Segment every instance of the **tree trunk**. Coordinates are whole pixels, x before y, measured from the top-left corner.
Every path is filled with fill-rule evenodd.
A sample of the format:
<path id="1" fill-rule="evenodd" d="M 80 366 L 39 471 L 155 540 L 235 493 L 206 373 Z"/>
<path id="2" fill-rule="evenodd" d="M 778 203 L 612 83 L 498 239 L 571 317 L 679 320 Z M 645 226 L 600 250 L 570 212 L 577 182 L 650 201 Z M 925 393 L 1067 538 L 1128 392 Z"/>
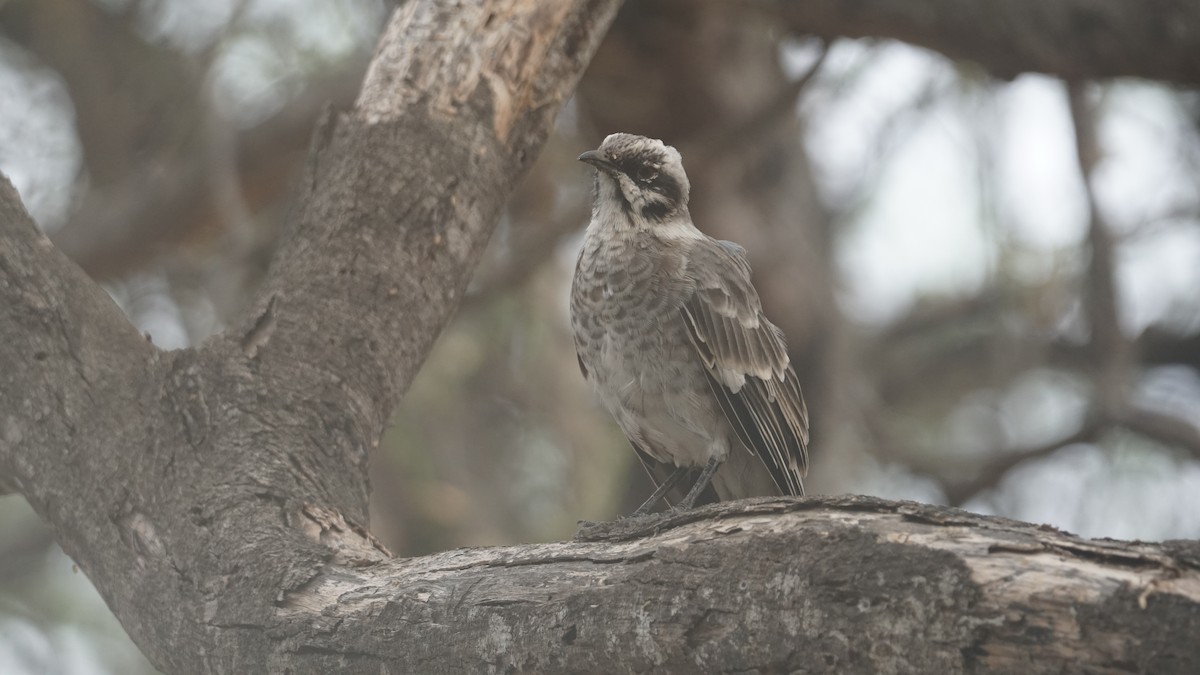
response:
<path id="1" fill-rule="evenodd" d="M 745 502 L 584 528 L 577 542 L 447 552 L 419 559 L 395 559 L 365 530 L 367 455 L 461 295 L 509 192 L 536 154 L 617 7 L 616 0 L 410 3 L 393 17 L 352 112 L 328 115 L 318 132 L 288 236 L 252 313 L 237 327 L 193 349 L 162 352 L 138 335 L 111 300 L 37 230 L 6 180 L 0 186 L 0 486 L 28 498 L 152 662 L 166 672 L 792 672 L 1200 672 L 1200 548 L 1195 544 L 1129 544 L 1085 541 L 1053 530 L 941 508 L 853 497 Z"/>

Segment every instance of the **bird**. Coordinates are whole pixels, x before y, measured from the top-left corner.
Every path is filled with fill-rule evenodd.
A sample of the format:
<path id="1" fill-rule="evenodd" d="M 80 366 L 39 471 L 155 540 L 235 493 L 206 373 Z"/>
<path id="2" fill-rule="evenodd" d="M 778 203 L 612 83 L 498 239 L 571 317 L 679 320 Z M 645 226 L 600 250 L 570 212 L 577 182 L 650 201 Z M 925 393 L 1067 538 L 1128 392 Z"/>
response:
<path id="1" fill-rule="evenodd" d="M 595 168 L 593 205 L 574 273 L 570 297 L 570 321 L 580 369 L 635 450 L 657 488 L 632 516 L 647 515 L 666 497 L 675 510 L 691 509 L 709 485 L 721 501 L 757 496 L 803 495 L 808 464 L 809 416 L 796 374 L 790 363 L 784 333 L 765 317 L 743 246 L 706 235 L 694 225 L 688 208 L 690 185 L 679 151 L 660 140 L 617 132 L 606 137 L 597 149 L 584 152 L 577 158 Z M 697 476 L 685 494 L 680 481 L 689 475 Z"/>

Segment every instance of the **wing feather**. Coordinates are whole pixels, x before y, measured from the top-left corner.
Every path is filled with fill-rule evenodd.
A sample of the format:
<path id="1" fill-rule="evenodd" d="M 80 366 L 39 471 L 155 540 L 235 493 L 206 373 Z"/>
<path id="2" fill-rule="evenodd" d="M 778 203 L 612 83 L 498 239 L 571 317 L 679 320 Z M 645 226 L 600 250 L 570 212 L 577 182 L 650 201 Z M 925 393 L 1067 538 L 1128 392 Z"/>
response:
<path id="1" fill-rule="evenodd" d="M 807 410 L 796 375 L 789 362 L 783 333 L 763 316 L 759 299 L 750 281 L 750 269 L 740 246 L 705 238 L 695 240 L 689 253 L 688 274 L 695 287 L 680 308 L 694 348 L 707 369 L 710 386 L 722 410 L 743 445 L 761 458 L 780 490 L 786 494 L 801 495 L 808 464 L 807 448 L 809 439 Z"/>

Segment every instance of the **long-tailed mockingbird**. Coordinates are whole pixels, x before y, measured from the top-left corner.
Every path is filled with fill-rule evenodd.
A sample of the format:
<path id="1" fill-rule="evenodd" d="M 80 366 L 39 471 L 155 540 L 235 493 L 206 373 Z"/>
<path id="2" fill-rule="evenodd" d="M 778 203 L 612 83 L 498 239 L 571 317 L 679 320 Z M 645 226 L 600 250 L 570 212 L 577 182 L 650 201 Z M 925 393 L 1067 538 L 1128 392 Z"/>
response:
<path id="1" fill-rule="evenodd" d="M 808 415 L 795 372 L 790 366 L 783 332 L 764 317 L 742 246 L 708 237 L 693 225 L 688 209 L 690 185 L 677 150 L 654 139 L 621 133 L 608 136 L 597 150 L 585 152 L 578 158 L 596 168 L 594 205 L 575 273 L 570 300 L 571 320 L 579 366 L 630 441 L 658 488 L 634 515 L 648 513 L 663 496 L 681 494 L 675 487 L 683 476 L 699 468 L 699 477 L 675 507 L 691 508 L 710 482 L 720 500 L 780 494 L 801 495 L 807 466 Z"/>

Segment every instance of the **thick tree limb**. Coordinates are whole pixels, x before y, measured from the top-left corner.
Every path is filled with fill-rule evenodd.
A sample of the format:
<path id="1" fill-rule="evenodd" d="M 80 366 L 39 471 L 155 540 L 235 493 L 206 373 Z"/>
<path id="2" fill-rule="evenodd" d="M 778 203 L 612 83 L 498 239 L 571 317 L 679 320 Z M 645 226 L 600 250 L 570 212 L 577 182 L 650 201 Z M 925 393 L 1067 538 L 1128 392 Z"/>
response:
<path id="1" fill-rule="evenodd" d="M 964 2 L 960 0 L 856 0 L 811 0 L 804 2 L 782 2 L 778 0 L 748 0 L 749 4 L 764 6 L 783 15 L 795 31 L 829 37 L 890 37 L 938 51 L 950 57 L 977 62 L 994 75 L 1008 79 L 1029 70 L 1074 79 L 1132 76 L 1188 84 L 1200 83 L 1200 30 L 1200 4 L 1175 0 L 1136 2 L 1128 0 L 1007 0 L 1003 2 Z"/>
<path id="2" fill-rule="evenodd" d="M 1193 637 L 1200 624 L 1200 548 L 1193 544 L 1153 545 L 1084 540 L 1046 528 L 944 508 L 858 497 L 779 499 L 727 503 L 691 512 L 585 527 L 578 542 L 457 551 L 366 567 L 341 566 L 284 599 L 279 616 L 305 625 L 308 635 L 295 647 L 319 654 L 327 671 L 373 672 L 380 662 L 400 663 L 403 672 L 924 672 L 1186 672 L 1200 663 Z M 323 632 L 308 627 L 317 612 L 329 628 Z"/>

